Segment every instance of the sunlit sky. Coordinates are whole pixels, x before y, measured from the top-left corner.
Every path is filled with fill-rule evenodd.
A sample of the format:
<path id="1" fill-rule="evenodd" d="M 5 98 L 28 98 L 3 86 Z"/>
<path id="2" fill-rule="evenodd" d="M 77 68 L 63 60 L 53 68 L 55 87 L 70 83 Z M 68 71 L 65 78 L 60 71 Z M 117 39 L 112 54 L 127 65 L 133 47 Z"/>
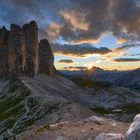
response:
<path id="1" fill-rule="evenodd" d="M 138 68 L 140 68 L 140 19 L 139 21 L 140 13 L 140 0 L 39 0 L 0 0 L 0 27 L 4 26 L 9 29 L 11 23 L 15 23 L 21 25 L 32 20 L 36 21 L 39 27 L 39 39 L 46 38 L 48 39 L 52 47 L 55 57 L 55 65 L 57 69 L 76 70 L 90 68 L 93 66 L 97 66 L 104 69 L 115 70 L 113 69 L 122 70 L 128 70 Z"/>
<path id="2" fill-rule="evenodd" d="M 140 68 L 140 61 L 131 61 L 131 60 L 126 62 L 117 62 L 106 60 L 102 60 L 102 57 L 106 57 L 106 54 L 105 56 L 98 54 L 88 55 L 90 56 L 84 57 L 73 57 L 65 55 L 56 54 L 55 57 L 55 67 L 56 65 L 58 69 L 62 69 L 66 68 L 68 71 L 71 67 L 71 70 L 79 70 L 79 66 L 88 67 L 86 68 L 91 68 L 92 66 L 96 66 L 104 69 L 111 70 L 130 70 L 138 68 Z M 98 47 L 96 48 L 100 48 L 102 46 L 107 47 L 107 48 L 115 50 L 115 49 L 124 45 L 128 43 L 127 42 L 118 44 L 118 39 L 110 32 L 108 33 L 107 33 L 102 37 L 101 38 L 98 43 L 94 43 L 91 45 Z M 124 53 L 122 56 L 121 52 L 116 52 L 114 58 L 132 58 L 132 60 L 135 59 L 140 59 L 140 48 L 138 45 L 137 47 L 131 48 L 130 47 L 127 51 L 126 49 Z M 59 60 L 71 60 L 74 62 L 72 63 L 62 63 L 60 64 Z M 73 68 L 74 67 L 76 68 Z"/>

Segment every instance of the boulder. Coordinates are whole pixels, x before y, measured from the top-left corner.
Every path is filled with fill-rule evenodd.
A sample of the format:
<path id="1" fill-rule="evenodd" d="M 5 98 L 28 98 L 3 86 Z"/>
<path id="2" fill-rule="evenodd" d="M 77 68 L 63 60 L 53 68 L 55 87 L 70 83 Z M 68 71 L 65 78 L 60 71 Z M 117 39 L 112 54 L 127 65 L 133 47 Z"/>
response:
<path id="1" fill-rule="evenodd" d="M 95 116 L 94 115 L 90 117 L 83 120 L 85 122 L 93 122 L 99 124 L 101 124 L 106 121 L 104 118 Z"/>
<path id="2" fill-rule="evenodd" d="M 45 73 L 49 75 L 52 75 L 54 70 L 54 66 L 53 65 L 54 61 L 54 57 L 53 53 L 51 49 L 51 47 L 47 39 L 42 39 L 39 44 L 39 73 Z"/>
<path id="3" fill-rule="evenodd" d="M 140 140 L 140 114 L 139 114 L 135 116 L 133 120 L 133 122 L 130 126 L 129 130 L 126 132 L 126 136 L 127 140 Z"/>
<path id="4" fill-rule="evenodd" d="M 124 135 L 120 134 L 108 133 L 102 133 L 98 135 L 95 139 L 96 140 L 126 140 Z"/>

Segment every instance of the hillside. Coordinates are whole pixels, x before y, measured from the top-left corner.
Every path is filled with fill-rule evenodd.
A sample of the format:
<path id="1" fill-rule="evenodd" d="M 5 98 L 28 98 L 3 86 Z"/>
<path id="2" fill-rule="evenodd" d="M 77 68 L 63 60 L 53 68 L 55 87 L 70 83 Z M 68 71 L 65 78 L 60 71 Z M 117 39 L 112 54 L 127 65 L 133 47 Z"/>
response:
<path id="1" fill-rule="evenodd" d="M 1 100 L 0 102 L 2 107 L 1 110 L 2 114 L 1 115 L 1 128 L 0 126 L 1 137 L 17 137 L 17 139 L 22 136 L 28 136 L 25 134 L 31 134 L 35 131 L 38 131 L 43 128 L 47 131 L 47 129 L 50 124 L 54 124 L 62 122 L 72 122 L 61 128 L 66 129 L 65 127 L 70 127 L 79 129 L 79 131 L 82 131 L 80 125 L 78 121 L 80 121 L 93 115 L 98 116 L 103 116 L 109 119 L 109 118 L 116 119 L 109 122 L 111 127 L 114 121 L 117 125 L 119 131 L 115 131 L 115 127 L 113 130 L 115 132 L 119 132 L 123 129 L 124 133 L 128 127 L 129 123 L 126 123 L 125 128 L 123 127 L 123 122 L 129 122 L 131 121 L 135 114 L 139 113 L 140 109 L 139 107 L 140 101 L 140 96 L 138 92 L 133 92 L 128 89 L 111 87 L 99 89 L 95 88 L 83 88 L 79 87 L 69 80 L 63 77 L 58 75 L 54 75 L 51 77 L 44 74 L 40 74 L 33 78 L 25 77 L 20 77 L 20 79 L 8 77 L 6 79 L 1 78 L 1 84 L 0 82 L 1 92 Z M 96 124 L 100 129 L 99 131 L 95 130 L 93 134 L 94 136 L 98 134 L 103 131 L 103 127 L 105 127 L 105 124 L 100 127 Z M 88 129 L 93 126 L 89 124 L 83 125 L 84 129 Z M 107 132 L 112 132 L 110 127 L 109 127 Z M 55 133 L 52 137 L 60 135 Z M 75 126 L 75 120 L 77 123 L 78 127 Z M 117 121 L 123 121 L 121 124 Z M 72 130 L 66 130 L 70 132 Z M 51 132 L 46 132 L 46 134 L 49 133 Z"/>
<path id="2" fill-rule="evenodd" d="M 111 84 L 116 86 L 117 87 L 125 87 L 129 88 L 133 90 L 133 89 L 140 90 L 140 69 L 138 69 L 127 71 L 115 71 L 104 70 L 97 67 L 94 67 L 88 70 L 78 71 L 65 71 L 67 70 L 61 71 L 62 75 L 66 77 L 71 80 L 76 81 L 80 78 L 85 79 L 88 81 L 92 80 L 94 82 L 107 82 Z"/>
<path id="3" fill-rule="evenodd" d="M 140 90 L 140 69 L 135 69 L 137 70 L 133 70 L 128 72 L 123 76 L 119 77 L 121 78 L 116 79 L 115 84 L 118 86 L 127 87 L 133 89 Z"/>

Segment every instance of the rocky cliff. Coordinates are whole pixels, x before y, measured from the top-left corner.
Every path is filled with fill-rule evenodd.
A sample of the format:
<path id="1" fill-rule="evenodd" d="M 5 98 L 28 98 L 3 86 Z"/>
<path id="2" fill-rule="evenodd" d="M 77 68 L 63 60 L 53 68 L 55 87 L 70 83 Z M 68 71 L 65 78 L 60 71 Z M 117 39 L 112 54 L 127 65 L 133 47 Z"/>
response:
<path id="1" fill-rule="evenodd" d="M 44 39 L 40 41 L 39 46 L 39 73 L 45 73 L 49 75 L 52 75 L 54 70 L 53 71 L 54 67 L 53 64 L 54 58 L 53 54 L 51 50 L 51 48 L 49 42 L 45 39 Z"/>
<path id="2" fill-rule="evenodd" d="M 5 29 L 7 28 L 3 27 L 2 28 L 1 30 L 0 28 L 0 73 L 4 73 L 8 71 L 8 37 L 9 31 Z"/>
<path id="3" fill-rule="evenodd" d="M 38 27 L 35 21 L 31 21 L 30 23 L 26 24 L 21 27 L 21 26 L 15 24 L 11 24 L 9 32 L 5 27 L 0 28 L 0 73 L 5 73 L 9 72 L 10 73 L 25 74 L 29 76 L 33 76 L 36 74 L 41 73 L 45 73 L 49 75 L 52 75 L 54 70 L 53 64 L 54 60 L 54 58 L 53 54 L 51 50 L 51 47 L 49 43 L 46 39 L 41 40 L 39 44 L 38 41 Z"/>

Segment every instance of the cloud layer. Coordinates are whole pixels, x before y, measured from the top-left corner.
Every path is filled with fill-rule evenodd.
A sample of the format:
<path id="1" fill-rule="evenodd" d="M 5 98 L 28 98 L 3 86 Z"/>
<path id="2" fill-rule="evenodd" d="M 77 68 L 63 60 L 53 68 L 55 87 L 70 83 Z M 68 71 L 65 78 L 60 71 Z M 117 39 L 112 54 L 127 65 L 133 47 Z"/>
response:
<path id="1" fill-rule="evenodd" d="M 67 59 L 62 59 L 57 62 L 67 64 L 72 64 L 73 62 L 73 60 Z"/>
<path id="2" fill-rule="evenodd" d="M 52 48 L 55 54 L 57 54 L 79 58 L 87 57 L 97 55 L 101 55 L 100 59 L 101 61 L 118 62 L 134 62 L 139 61 L 139 55 L 135 55 L 136 59 L 132 58 L 128 58 L 123 59 L 122 57 L 127 54 L 127 50 L 131 48 L 131 49 L 138 48 L 140 45 L 140 4 L 138 4 L 139 0 L 39 0 L 0 0 L 0 26 L 4 25 L 8 28 L 11 23 L 21 24 L 20 25 L 30 21 L 31 20 L 36 20 L 39 26 L 39 34 L 40 38 L 47 38 L 53 43 Z M 121 46 L 116 49 L 110 49 L 106 47 L 96 47 L 90 44 L 98 43 L 102 36 L 111 32 L 118 39 L 117 43 Z M 69 64 L 73 62 L 62 60 L 58 63 L 62 63 Z M 117 57 L 116 56 L 121 58 L 117 59 L 113 59 Z M 76 67 L 81 69 L 85 67 L 83 67 Z M 134 55 L 129 55 L 131 57 Z M 139 52 L 136 53 L 139 54 Z"/>
<path id="3" fill-rule="evenodd" d="M 79 66 L 68 66 L 70 67 L 65 67 L 62 69 L 67 70 L 85 70 L 89 67 Z"/>
<path id="4" fill-rule="evenodd" d="M 136 62 L 140 61 L 140 59 L 136 58 L 117 58 L 119 59 L 114 59 L 115 62 Z"/>
<path id="5" fill-rule="evenodd" d="M 0 9 L 0 20 L 7 25 L 13 22 L 17 23 L 22 24 L 29 21 L 29 20 L 33 19 L 37 21 L 40 27 L 40 32 L 41 36 L 47 35 L 53 40 L 62 39 L 71 42 L 80 44 L 80 42 L 89 43 L 93 43 L 99 39 L 104 33 L 112 31 L 111 32 L 120 39 L 121 38 L 128 38 L 132 37 L 138 39 L 140 35 L 140 27 L 139 29 L 140 22 L 139 18 L 140 14 L 140 6 L 136 2 L 136 0 L 78 0 L 40 0 L 42 1 L 34 0 L 1 0 Z M 120 40 L 123 41 L 125 40 Z"/>
<path id="6" fill-rule="evenodd" d="M 101 54 L 106 54 L 110 52 L 111 52 L 111 50 L 105 47 L 102 47 L 98 48 L 93 46 L 89 44 L 73 45 L 63 44 L 65 45 L 55 44 L 53 46 L 53 52 L 57 54 L 60 54 L 68 56 L 68 55 L 74 57 L 87 57 L 93 55 L 99 54 L 103 55 Z"/>

